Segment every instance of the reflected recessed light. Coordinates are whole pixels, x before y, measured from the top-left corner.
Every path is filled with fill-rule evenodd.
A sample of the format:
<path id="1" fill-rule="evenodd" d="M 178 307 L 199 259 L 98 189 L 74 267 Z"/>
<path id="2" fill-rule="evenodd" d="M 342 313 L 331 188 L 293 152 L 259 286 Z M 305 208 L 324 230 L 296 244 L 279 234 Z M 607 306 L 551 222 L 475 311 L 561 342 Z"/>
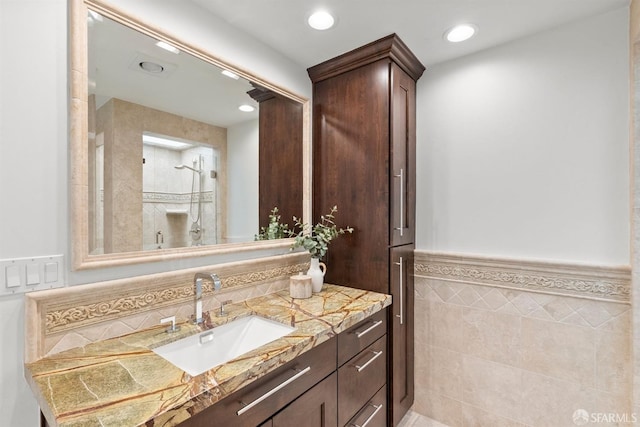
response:
<path id="1" fill-rule="evenodd" d="M 228 70 L 223 70 L 221 73 L 226 76 L 236 80 L 240 79 L 238 78 L 240 77 L 236 74 Z"/>
<path id="2" fill-rule="evenodd" d="M 319 11 L 312 14 L 308 19 L 308 24 L 313 28 L 317 30 L 325 30 L 330 28 L 334 25 L 335 21 L 333 16 L 327 12 L 323 11 Z"/>
<path id="3" fill-rule="evenodd" d="M 450 29 L 445 32 L 445 39 L 451 42 L 459 42 L 464 41 L 472 37 L 476 33 L 477 29 L 474 25 L 468 24 L 461 24 L 463 25 L 458 25 Z"/>
<path id="4" fill-rule="evenodd" d="M 169 149 L 180 150 L 192 147 L 192 145 L 169 137 L 156 136 L 148 133 L 143 133 L 142 140 L 143 138 L 143 144 L 148 145 L 157 146 Z"/>
<path id="5" fill-rule="evenodd" d="M 239 110 L 245 112 L 251 112 L 255 110 L 255 109 L 253 106 L 245 104 L 238 107 Z"/>
<path id="6" fill-rule="evenodd" d="M 161 65 L 153 62 L 147 61 L 143 61 L 139 63 L 139 67 L 143 70 L 150 73 L 158 74 L 163 72 L 165 68 Z"/>
<path id="7" fill-rule="evenodd" d="M 89 10 L 88 13 L 88 20 L 90 24 L 93 24 L 95 22 L 103 22 L 103 16 L 98 13 L 92 10 Z"/>
<path id="8" fill-rule="evenodd" d="M 156 46 L 173 53 L 175 54 L 179 54 L 180 53 L 179 49 L 168 43 L 163 41 L 158 41 L 156 44 Z"/>

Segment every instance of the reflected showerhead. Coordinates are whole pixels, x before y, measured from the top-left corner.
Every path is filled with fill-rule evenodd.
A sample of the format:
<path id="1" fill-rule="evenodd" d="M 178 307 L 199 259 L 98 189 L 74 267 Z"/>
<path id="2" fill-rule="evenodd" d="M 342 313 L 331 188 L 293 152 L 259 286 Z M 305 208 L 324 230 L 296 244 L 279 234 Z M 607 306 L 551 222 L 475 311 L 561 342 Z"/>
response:
<path id="1" fill-rule="evenodd" d="M 182 164 L 178 165 L 173 167 L 177 169 L 185 169 L 185 168 L 197 173 L 201 174 L 203 172 L 199 170 L 198 170 L 186 165 Z"/>

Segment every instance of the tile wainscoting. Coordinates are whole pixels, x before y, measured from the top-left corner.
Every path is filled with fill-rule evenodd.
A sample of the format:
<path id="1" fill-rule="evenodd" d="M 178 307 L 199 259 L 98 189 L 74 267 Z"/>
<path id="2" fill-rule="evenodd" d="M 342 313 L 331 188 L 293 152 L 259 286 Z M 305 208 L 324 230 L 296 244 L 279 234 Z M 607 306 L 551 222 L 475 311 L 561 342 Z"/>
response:
<path id="1" fill-rule="evenodd" d="M 581 408 L 592 417 L 609 417 L 607 422 L 600 418 L 598 425 L 632 425 L 631 395 L 633 378 L 631 337 L 632 313 L 630 302 L 631 272 L 629 267 L 610 267 L 478 257 L 415 251 L 415 317 L 416 399 L 413 410 L 450 426 L 575 426 L 573 416 Z"/>
<path id="2" fill-rule="evenodd" d="M 85 346 L 90 343 L 124 335 L 157 325 L 162 318 L 175 315 L 178 322 L 188 320 L 195 312 L 193 276 L 197 272 L 216 272 L 221 280 L 223 288 L 219 291 L 213 292 L 212 284 L 208 281 L 203 282 L 203 312 L 216 310 L 222 301 L 231 300 L 235 303 L 259 296 L 270 294 L 288 288 L 290 276 L 307 270 L 309 265 L 309 254 L 304 252 L 188 269 L 32 293 L 26 294 L 26 326 L 25 361 L 30 362 L 68 349 Z"/>

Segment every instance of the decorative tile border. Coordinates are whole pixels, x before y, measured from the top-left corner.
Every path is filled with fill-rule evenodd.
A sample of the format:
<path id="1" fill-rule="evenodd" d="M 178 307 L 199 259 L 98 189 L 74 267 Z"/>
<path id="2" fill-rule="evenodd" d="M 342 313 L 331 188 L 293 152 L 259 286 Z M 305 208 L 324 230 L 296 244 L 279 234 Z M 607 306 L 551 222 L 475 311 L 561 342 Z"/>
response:
<path id="1" fill-rule="evenodd" d="M 190 203 L 192 197 L 192 193 L 174 193 L 152 192 L 143 192 L 143 202 L 149 203 L 153 202 L 156 203 Z M 202 193 L 202 198 L 203 202 L 213 202 L 213 191 L 206 191 Z"/>
<path id="2" fill-rule="evenodd" d="M 159 289 L 141 289 L 137 293 L 125 296 L 117 296 L 82 305 L 75 305 L 71 307 L 64 307 L 46 312 L 45 329 L 46 334 L 77 328 L 80 325 L 84 326 L 99 322 L 150 310 L 172 304 L 188 301 L 194 298 L 194 287 L 191 283 L 187 285 L 181 284 Z M 308 263 L 301 263 L 260 271 L 251 271 L 221 279 L 223 289 L 227 290 L 245 286 L 250 286 L 270 280 L 288 277 L 308 268 Z M 203 294 L 213 294 L 213 288 L 211 283 L 205 282 L 203 286 Z M 220 275 L 225 271 L 216 268 Z"/>
<path id="3" fill-rule="evenodd" d="M 269 284 L 286 281 L 289 276 L 308 269 L 308 253 L 296 253 L 251 260 L 188 269 L 44 291 L 30 293 L 26 295 L 27 336 L 30 340 L 26 344 L 27 360 L 35 360 L 43 355 L 45 338 L 81 330 L 93 325 L 108 327 L 114 322 L 152 312 L 191 303 L 194 297 L 193 277 L 196 272 L 209 271 L 216 272 L 222 280 L 222 289 L 214 293 L 212 286 L 208 281 L 203 284 L 203 294 L 208 298 L 216 298 L 231 294 L 242 295 L 237 291 L 250 290 L 247 295 L 257 296 L 256 294 L 271 288 Z"/>
<path id="4" fill-rule="evenodd" d="M 629 303 L 631 295 L 631 270 L 629 266 L 602 266 L 497 258 L 415 251 L 414 271 L 416 276 L 470 284 L 502 287 L 537 292 L 572 296 L 582 298 Z"/>

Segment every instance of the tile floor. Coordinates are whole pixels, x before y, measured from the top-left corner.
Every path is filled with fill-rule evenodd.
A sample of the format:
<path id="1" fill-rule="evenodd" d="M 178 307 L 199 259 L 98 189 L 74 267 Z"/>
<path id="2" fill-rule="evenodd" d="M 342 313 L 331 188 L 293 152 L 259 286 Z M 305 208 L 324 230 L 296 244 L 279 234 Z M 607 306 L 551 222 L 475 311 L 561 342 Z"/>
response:
<path id="1" fill-rule="evenodd" d="M 403 418 L 397 427 L 449 427 L 444 424 L 438 422 L 411 410 L 410 409 Z"/>

